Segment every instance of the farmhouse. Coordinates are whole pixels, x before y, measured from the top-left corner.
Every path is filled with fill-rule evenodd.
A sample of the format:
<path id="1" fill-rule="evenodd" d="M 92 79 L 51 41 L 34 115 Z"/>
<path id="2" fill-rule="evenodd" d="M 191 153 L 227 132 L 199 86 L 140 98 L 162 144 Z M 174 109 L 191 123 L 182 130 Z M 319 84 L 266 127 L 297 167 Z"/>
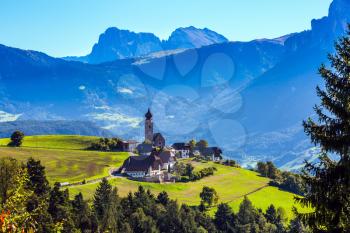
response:
<path id="1" fill-rule="evenodd" d="M 210 160 L 215 161 L 220 161 L 222 158 L 222 150 L 220 148 L 216 147 L 207 147 L 203 148 L 195 148 L 194 151 L 198 153 L 198 152 L 203 156 L 210 159 Z"/>
<path id="2" fill-rule="evenodd" d="M 136 149 L 138 142 L 133 140 L 129 140 L 125 141 L 122 141 L 122 151 L 128 152 L 132 152 Z"/>
<path id="3" fill-rule="evenodd" d="M 187 143 L 174 143 L 172 146 L 176 152 L 176 156 L 180 158 L 189 158 L 190 156 L 190 145 Z"/>

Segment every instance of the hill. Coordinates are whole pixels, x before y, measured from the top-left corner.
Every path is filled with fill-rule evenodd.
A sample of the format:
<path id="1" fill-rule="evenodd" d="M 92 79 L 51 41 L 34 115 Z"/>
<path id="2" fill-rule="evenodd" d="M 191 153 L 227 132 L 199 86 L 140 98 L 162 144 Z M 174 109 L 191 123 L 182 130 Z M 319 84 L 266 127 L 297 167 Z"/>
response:
<path id="1" fill-rule="evenodd" d="M 87 136 L 65 135 L 39 135 L 37 136 L 25 136 L 21 147 L 41 148 L 52 149 L 59 149 L 80 150 L 84 150 L 91 145 L 91 143 L 95 142 L 100 138 L 93 136 Z M 0 139 L 0 146 L 5 146 L 9 143 L 10 139 L 6 138 L 2 138 L 4 139 Z"/>
<path id="2" fill-rule="evenodd" d="M 105 152 L 87 151 L 85 150 L 90 144 L 98 139 L 97 137 L 87 136 L 57 135 L 49 135 L 47 136 L 26 136 L 23 142 L 23 146 L 19 148 L 8 147 L 6 146 L 9 141 L 9 138 L 0 139 L 0 157 L 13 157 L 20 161 L 24 162 L 31 157 L 41 161 L 46 168 L 46 172 L 50 183 L 59 182 L 80 182 L 84 180 L 90 180 L 104 177 L 109 175 L 109 171 L 113 168 L 120 166 L 127 157 L 129 153 L 121 152 Z"/>
<path id="3" fill-rule="evenodd" d="M 118 188 L 118 191 L 121 196 L 126 196 L 130 191 L 134 191 L 141 185 L 155 193 L 167 191 L 171 198 L 177 199 L 181 203 L 186 203 L 192 205 L 198 205 L 200 201 L 199 194 L 203 186 L 207 186 L 214 187 L 218 193 L 220 198 L 220 202 L 228 202 L 236 211 L 242 199 L 246 195 L 252 200 L 255 206 L 260 208 L 265 209 L 272 203 L 276 206 L 285 208 L 290 218 L 292 215 L 291 209 L 294 204 L 293 198 L 294 194 L 280 190 L 278 188 L 269 186 L 269 179 L 261 176 L 255 172 L 240 168 L 235 168 L 222 165 L 211 162 L 196 162 L 189 160 L 185 161 L 192 163 L 197 170 L 205 167 L 214 166 L 218 169 L 213 176 L 207 177 L 195 182 L 163 184 L 139 182 L 129 180 L 124 177 L 109 177 L 110 183 Z M 90 143 L 96 141 L 97 137 L 78 136 L 70 135 L 52 135 L 48 136 L 26 136 L 22 147 L 16 148 L 2 146 L 6 145 L 9 139 L 0 139 L 0 158 L 10 156 L 24 162 L 31 157 L 39 159 L 46 168 L 46 174 L 51 184 L 55 182 L 80 182 L 84 180 L 91 181 L 104 177 L 109 176 L 111 169 L 121 166 L 123 162 L 129 155 L 124 152 L 117 153 L 111 152 L 102 152 L 88 151 L 84 150 Z M 91 200 L 94 192 L 98 184 L 98 179 L 96 182 L 80 185 L 76 185 L 69 187 L 70 195 L 73 196 L 79 192 L 83 193 L 84 197 Z M 213 212 L 215 208 L 210 211 Z"/>

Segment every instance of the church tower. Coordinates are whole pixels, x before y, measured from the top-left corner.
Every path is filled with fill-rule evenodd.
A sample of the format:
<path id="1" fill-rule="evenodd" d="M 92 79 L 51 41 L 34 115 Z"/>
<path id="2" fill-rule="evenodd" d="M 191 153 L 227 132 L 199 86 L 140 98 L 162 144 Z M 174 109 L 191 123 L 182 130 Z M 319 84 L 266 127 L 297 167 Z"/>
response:
<path id="1" fill-rule="evenodd" d="M 148 109 L 147 113 L 145 115 L 145 141 L 147 141 L 153 143 L 153 125 L 152 112 L 151 114 L 150 109 Z"/>

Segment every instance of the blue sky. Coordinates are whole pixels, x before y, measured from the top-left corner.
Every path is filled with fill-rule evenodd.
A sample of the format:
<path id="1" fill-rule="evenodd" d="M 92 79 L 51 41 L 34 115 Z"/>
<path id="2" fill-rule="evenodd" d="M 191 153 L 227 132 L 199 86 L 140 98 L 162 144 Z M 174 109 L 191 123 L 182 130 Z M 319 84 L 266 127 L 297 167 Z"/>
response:
<path id="1" fill-rule="evenodd" d="M 207 27 L 222 34 L 232 41 L 245 41 L 260 38 L 273 38 L 289 33 L 309 29 L 311 19 L 327 15 L 331 0 L 217 0 L 213 1 L 203 0 L 86 0 L 0 0 L 0 43 L 10 46 L 41 51 L 53 56 L 82 55 L 89 53 L 93 44 L 98 40 L 98 36 L 109 27 L 113 26 L 138 32 L 152 32 L 165 40 L 175 28 L 193 25 L 200 28 Z"/>

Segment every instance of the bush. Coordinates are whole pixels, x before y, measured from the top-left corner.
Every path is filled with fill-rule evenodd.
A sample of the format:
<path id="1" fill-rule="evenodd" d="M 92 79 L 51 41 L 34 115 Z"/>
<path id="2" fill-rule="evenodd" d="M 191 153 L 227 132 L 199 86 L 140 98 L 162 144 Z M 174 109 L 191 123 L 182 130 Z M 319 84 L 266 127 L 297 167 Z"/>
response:
<path id="1" fill-rule="evenodd" d="M 100 138 L 98 142 L 96 142 L 92 143 L 90 147 L 86 148 L 89 150 L 106 151 L 122 151 L 123 149 L 123 144 L 122 139 L 118 138 L 110 138 L 112 139 L 106 138 Z"/>
<path id="2" fill-rule="evenodd" d="M 24 135 L 24 133 L 20 131 L 15 131 L 11 136 L 11 140 L 9 144 L 7 145 L 10 146 L 17 147 L 21 146 L 23 141 Z"/>

